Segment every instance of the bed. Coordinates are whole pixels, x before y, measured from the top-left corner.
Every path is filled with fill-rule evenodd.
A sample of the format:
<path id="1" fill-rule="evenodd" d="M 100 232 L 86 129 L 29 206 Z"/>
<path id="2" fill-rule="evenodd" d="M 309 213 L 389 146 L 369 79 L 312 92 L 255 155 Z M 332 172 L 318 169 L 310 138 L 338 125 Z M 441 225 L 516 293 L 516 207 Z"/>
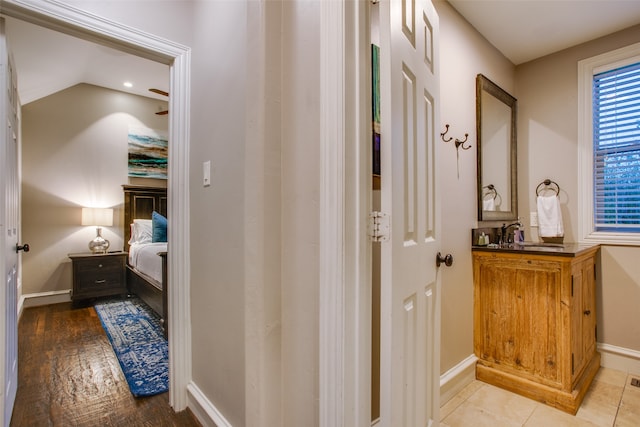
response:
<path id="1" fill-rule="evenodd" d="M 128 292 L 139 297 L 157 313 L 161 318 L 164 333 L 166 338 L 168 330 L 167 289 L 167 255 L 166 242 L 151 242 L 149 238 L 142 238 L 140 233 L 146 233 L 152 221 L 152 216 L 155 212 L 167 218 L 167 189 L 165 188 L 123 185 L 125 218 L 124 225 L 124 250 L 129 253 L 127 265 L 127 284 Z"/>

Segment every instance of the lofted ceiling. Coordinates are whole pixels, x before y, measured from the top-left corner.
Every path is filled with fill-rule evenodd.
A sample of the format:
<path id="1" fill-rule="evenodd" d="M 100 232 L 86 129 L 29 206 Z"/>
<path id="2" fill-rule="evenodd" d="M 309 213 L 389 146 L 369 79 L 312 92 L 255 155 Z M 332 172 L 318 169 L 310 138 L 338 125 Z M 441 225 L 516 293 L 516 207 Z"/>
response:
<path id="1" fill-rule="evenodd" d="M 20 100 L 23 105 L 80 83 L 85 83 L 166 101 L 167 98 L 148 91 L 149 88 L 156 88 L 169 92 L 169 67 L 165 65 L 84 40 L 5 16 L 7 39 L 13 56 L 18 77 L 18 89 Z M 130 89 L 123 86 L 126 80 L 134 85 Z"/>
<path id="2" fill-rule="evenodd" d="M 491 43 L 516 65 L 611 33 L 640 23 L 640 0 L 447 0 L 455 9 Z M 168 92 L 170 67 L 18 20 L 6 17 L 7 25 L 7 35 L 16 64 L 20 99 L 25 104 L 79 83 L 86 83 L 158 99 L 167 100 L 163 97 L 149 92 L 148 88 L 154 87 Z M 134 86 L 130 89 L 123 86 L 123 81 L 130 81 Z"/>
<path id="3" fill-rule="evenodd" d="M 508 59 L 516 65 L 604 36 L 640 23 L 640 0 L 447 0 L 451 5 L 477 30 Z"/>

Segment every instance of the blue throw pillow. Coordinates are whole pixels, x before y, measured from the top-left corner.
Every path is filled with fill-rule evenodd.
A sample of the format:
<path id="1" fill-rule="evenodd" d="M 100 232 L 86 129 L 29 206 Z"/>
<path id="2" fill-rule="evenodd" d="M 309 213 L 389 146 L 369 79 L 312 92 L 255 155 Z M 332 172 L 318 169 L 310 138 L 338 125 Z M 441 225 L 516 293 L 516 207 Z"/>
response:
<path id="1" fill-rule="evenodd" d="M 167 218 L 156 212 L 154 210 L 152 213 L 152 242 L 167 242 Z"/>

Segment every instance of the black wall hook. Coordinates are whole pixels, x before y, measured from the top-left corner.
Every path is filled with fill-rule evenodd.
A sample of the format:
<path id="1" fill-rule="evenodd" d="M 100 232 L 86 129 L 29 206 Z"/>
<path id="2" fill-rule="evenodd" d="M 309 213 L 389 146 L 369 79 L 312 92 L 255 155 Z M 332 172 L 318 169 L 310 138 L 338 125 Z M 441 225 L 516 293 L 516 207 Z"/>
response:
<path id="1" fill-rule="evenodd" d="M 452 140 L 454 138 L 450 137 L 447 139 L 445 139 L 445 135 L 448 133 L 449 129 L 449 124 L 446 124 L 445 127 L 445 131 L 440 134 L 442 139 L 444 142 L 448 142 Z"/>
<path id="2" fill-rule="evenodd" d="M 457 149 L 462 146 L 463 150 L 467 150 L 471 148 L 471 146 L 466 146 L 464 145 L 466 142 L 468 138 L 469 134 L 465 132 L 465 136 L 464 140 L 459 140 L 457 137 L 454 142 L 455 142 L 456 149 Z M 445 124 L 445 131 L 440 134 L 442 140 L 446 143 L 451 141 L 455 138 L 451 137 L 445 138 L 445 137 L 449 130 L 450 125 L 449 124 Z"/>
<path id="3" fill-rule="evenodd" d="M 462 141 L 456 138 L 455 141 L 456 149 L 460 148 L 460 146 L 463 150 L 467 150 L 471 148 L 471 146 L 470 145 L 465 147 L 464 144 L 467 141 L 469 133 L 465 133 L 465 139 L 463 140 Z"/>
<path id="4" fill-rule="evenodd" d="M 455 143 L 457 160 L 458 177 L 459 179 L 459 149 L 461 146 L 463 150 L 467 150 L 471 148 L 471 146 L 464 146 L 468 138 L 469 134 L 465 132 L 465 136 L 464 140 L 459 140 L 457 137 L 454 142 Z M 442 139 L 445 143 L 449 142 L 454 139 L 452 137 L 447 138 L 449 139 L 445 139 L 445 135 L 449 132 L 449 124 L 445 124 L 445 131 L 440 134 Z"/>

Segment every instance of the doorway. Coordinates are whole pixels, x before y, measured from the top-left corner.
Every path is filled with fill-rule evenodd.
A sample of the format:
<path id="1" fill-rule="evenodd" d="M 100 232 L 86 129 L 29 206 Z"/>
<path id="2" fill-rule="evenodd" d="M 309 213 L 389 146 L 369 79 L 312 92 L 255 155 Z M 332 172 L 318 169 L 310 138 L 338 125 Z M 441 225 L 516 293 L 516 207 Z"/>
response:
<path id="1" fill-rule="evenodd" d="M 167 187 L 167 179 L 130 177 L 127 165 L 128 144 L 131 134 L 160 135 L 167 140 L 168 116 L 155 114 L 166 109 L 166 97 L 151 98 L 147 88 L 159 88 L 168 92 L 170 67 L 54 31 L 11 18 L 6 18 L 8 37 L 18 69 L 22 110 L 21 180 L 22 186 L 22 239 L 30 244 L 32 250 L 22 258 L 22 293 L 25 307 L 59 302 L 67 299 L 72 274 L 68 254 L 88 252 L 88 241 L 96 236 L 96 228 L 81 227 L 80 208 L 113 208 L 112 225 L 102 228 L 102 234 L 110 243 L 108 252 L 121 251 L 128 246 L 125 241 L 129 225 L 123 215 L 124 197 L 122 185 L 135 185 L 143 187 Z M 128 81 L 136 91 L 130 92 L 124 85 Z"/>
<path id="2" fill-rule="evenodd" d="M 169 308 L 176 321 L 170 322 L 170 333 L 173 338 L 169 344 L 170 362 L 170 404 L 178 412 L 186 407 L 186 386 L 189 380 L 190 340 L 190 328 L 185 319 L 189 319 L 189 272 L 188 268 L 189 250 L 188 216 L 189 198 L 188 191 L 174 191 L 170 189 L 188 189 L 189 166 L 188 162 L 189 142 L 189 75 L 188 71 L 190 62 L 189 48 L 124 26 L 68 6 L 62 7 L 58 4 L 42 0 L 37 6 L 14 3 L 10 1 L 0 1 L 4 15 L 72 35 L 171 66 L 169 110 L 176 112 L 169 117 L 170 140 L 180 142 L 169 146 L 169 156 L 172 160 L 169 166 L 168 190 L 168 213 L 173 222 L 168 237 L 171 242 L 168 283 L 182 283 L 180 287 L 169 287 Z"/>

